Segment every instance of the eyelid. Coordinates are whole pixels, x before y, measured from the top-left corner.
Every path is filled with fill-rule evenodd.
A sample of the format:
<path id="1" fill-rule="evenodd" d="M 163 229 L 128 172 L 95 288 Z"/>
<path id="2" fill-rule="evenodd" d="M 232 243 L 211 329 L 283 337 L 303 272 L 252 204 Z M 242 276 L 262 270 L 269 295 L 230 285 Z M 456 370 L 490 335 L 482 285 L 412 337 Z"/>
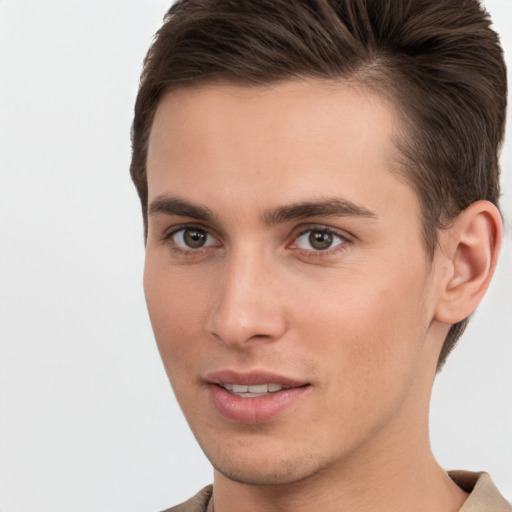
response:
<path id="1" fill-rule="evenodd" d="M 179 254 L 190 255 L 197 255 L 213 247 L 219 247 L 222 243 L 220 237 L 211 228 L 196 222 L 185 222 L 185 223 L 174 225 L 165 230 L 161 238 L 162 244 L 167 245 L 175 252 Z M 212 237 L 219 243 L 200 247 L 196 249 L 192 248 L 183 247 L 177 244 L 173 239 L 176 234 L 187 229 L 196 230 L 205 232 L 207 236 Z"/>
<path id="2" fill-rule="evenodd" d="M 292 234 L 293 237 L 296 238 L 310 231 L 321 231 L 333 234 L 347 241 L 353 241 L 355 237 L 349 232 L 345 230 L 328 225 L 320 223 L 313 223 L 309 224 L 303 224 L 295 228 Z"/>
<path id="3" fill-rule="evenodd" d="M 162 241 L 164 241 L 172 236 L 176 233 L 182 230 L 187 229 L 197 229 L 205 232 L 215 237 L 215 238 L 219 238 L 218 235 L 214 234 L 212 229 L 209 227 L 204 225 L 199 222 L 182 222 L 184 223 L 174 224 L 164 229 L 161 237 Z"/>
<path id="4" fill-rule="evenodd" d="M 346 231 L 322 224 L 315 223 L 315 224 L 306 225 L 299 226 L 292 236 L 292 240 L 287 247 L 291 249 L 307 256 L 316 258 L 321 257 L 326 257 L 331 256 L 339 252 L 347 249 L 347 245 L 353 244 L 354 237 Z M 332 247 L 323 250 L 305 249 L 298 247 L 292 247 L 292 244 L 296 243 L 297 239 L 309 232 L 315 232 L 313 231 L 325 232 L 341 239 L 343 243 L 339 243 Z"/>

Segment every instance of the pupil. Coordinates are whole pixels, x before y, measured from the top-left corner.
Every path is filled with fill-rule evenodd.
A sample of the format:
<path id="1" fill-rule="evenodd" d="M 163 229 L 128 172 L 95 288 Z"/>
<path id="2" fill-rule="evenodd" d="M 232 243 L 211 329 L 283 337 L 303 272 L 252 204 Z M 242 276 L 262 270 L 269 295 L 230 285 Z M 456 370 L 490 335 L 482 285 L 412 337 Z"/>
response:
<path id="1" fill-rule="evenodd" d="M 309 241 L 312 247 L 319 250 L 323 250 L 328 249 L 332 245 L 333 239 L 332 234 L 327 232 L 317 231 L 313 231 L 309 236 Z"/>
<path id="2" fill-rule="evenodd" d="M 196 229 L 187 229 L 184 233 L 184 240 L 187 245 L 192 248 L 198 248 L 203 246 L 206 241 L 206 234 L 203 232 Z"/>

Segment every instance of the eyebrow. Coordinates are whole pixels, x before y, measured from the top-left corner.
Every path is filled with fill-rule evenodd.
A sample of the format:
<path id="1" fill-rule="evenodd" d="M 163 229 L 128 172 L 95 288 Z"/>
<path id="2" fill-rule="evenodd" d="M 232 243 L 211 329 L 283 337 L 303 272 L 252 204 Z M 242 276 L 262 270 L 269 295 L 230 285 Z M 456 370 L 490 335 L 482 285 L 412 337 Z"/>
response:
<path id="1" fill-rule="evenodd" d="M 377 215 L 370 210 L 349 200 L 338 198 L 328 198 L 315 201 L 300 202 L 285 206 L 278 207 L 264 214 L 264 222 L 270 225 L 274 225 L 292 220 L 303 219 L 311 217 L 360 217 L 372 219 L 376 219 Z"/>
<path id="2" fill-rule="evenodd" d="M 338 198 L 324 198 L 317 201 L 311 201 L 299 202 L 277 208 L 264 212 L 262 218 L 267 225 L 274 225 L 290 221 L 312 217 L 360 217 L 372 219 L 377 218 L 376 214 L 362 206 L 349 200 Z M 162 195 L 157 197 L 149 204 L 148 211 L 150 215 L 163 215 L 187 217 L 208 222 L 214 220 L 215 216 L 209 208 L 191 203 L 183 198 Z"/>
<path id="3" fill-rule="evenodd" d="M 208 208 L 203 206 L 195 205 L 179 197 L 161 196 L 155 198 L 150 204 L 148 208 L 149 215 L 157 215 L 161 214 L 170 216 L 173 215 L 192 218 L 205 221 L 211 221 L 214 217 L 213 212 Z"/>

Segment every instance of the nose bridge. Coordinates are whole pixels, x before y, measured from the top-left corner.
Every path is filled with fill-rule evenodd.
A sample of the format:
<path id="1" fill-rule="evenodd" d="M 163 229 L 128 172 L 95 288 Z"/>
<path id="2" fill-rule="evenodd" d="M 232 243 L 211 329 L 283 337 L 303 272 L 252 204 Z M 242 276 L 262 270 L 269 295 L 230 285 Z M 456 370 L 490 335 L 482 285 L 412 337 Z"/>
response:
<path id="1" fill-rule="evenodd" d="M 228 345 L 242 347 L 248 342 L 256 339 L 269 341 L 276 339 L 283 334 L 286 328 L 286 320 L 283 305 L 279 303 L 272 270 L 272 264 L 265 256 L 264 251 L 252 249 L 248 247 L 231 250 L 226 260 L 223 274 L 219 280 L 219 288 L 215 304 L 210 315 L 208 328 L 212 334 Z"/>

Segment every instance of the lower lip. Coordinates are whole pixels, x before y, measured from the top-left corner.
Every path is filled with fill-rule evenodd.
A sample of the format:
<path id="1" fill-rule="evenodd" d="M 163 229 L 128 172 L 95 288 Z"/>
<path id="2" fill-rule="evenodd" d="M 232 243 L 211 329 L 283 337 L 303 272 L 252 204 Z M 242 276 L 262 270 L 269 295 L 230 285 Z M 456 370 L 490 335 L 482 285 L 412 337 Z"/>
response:
<path id="1" fill-rule="evenodd" d="M 215 384 L 208 384 L 211 399 L 215 407 L 220 414 L 229 420 L 240 423 L 251 424 L 262 423 L 270 420 L 274 418 L 298 400 L 307 392 L 310 387 L 309 385 L 287 389 L 272 393 L 259 397 L 243 398 L 232 394 L 223 388 Z"/>

